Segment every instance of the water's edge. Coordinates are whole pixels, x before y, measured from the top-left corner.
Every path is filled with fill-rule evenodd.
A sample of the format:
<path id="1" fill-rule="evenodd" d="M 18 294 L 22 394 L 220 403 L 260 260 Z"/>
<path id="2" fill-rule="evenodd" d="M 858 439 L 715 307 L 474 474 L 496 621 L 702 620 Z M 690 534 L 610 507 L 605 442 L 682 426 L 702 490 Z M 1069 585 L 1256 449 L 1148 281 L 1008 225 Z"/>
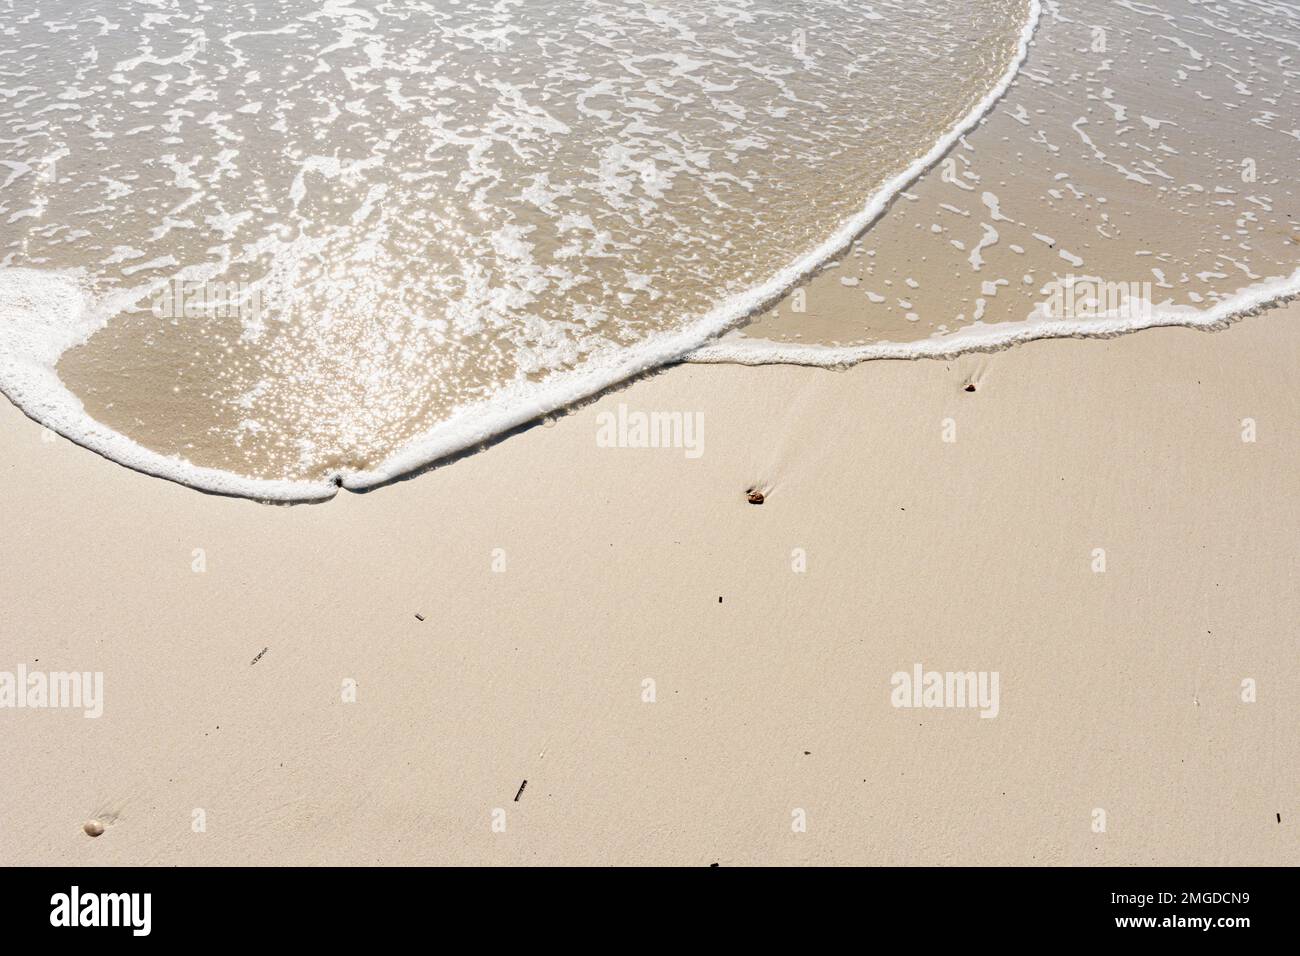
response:
<path id="1" fill-rule="evenodd" d="M 979 124 L 1008 90 L 1024 62 L 1041 15 L 1041 0 L 1031 0 L 1015 53 L 1001 78 L 987 94 L 922 156 L 883 185 L 858 213 L 840 225 L 827 240 L 758 286 L 726 300 L 687 329 L 647 339 L 615 365 L 564 373 L 539 393 L 530 386 L 510 387 L 418 437 L 372 470 L 338 472 L 327 480 L 309 482 L 250 478 L 156 453 L 91 418 L 53 370 L 59 358 L 35 343 L 0 362 L 0 388 L 26 415 L 81 445 L 133 469 L 212 493 L 283 503 L 328 500 L 342 488 L 361 492 L 421 469 L 624 382 L 648 370 L 677 361 L 839 366 L 872 359 L 946 357 L 965 351 L 984 350 L 1039 338 L 1086 335 L 1105 336 L 1156 325 L 1210 326 L 1300 292 L 1300 269 L 1287 279 L 1250 288 L 1206 312 L 1156 313 L 1138 327 L 1107 317 L 1067 322 L 1021 322 L 969 327 L 951 335 L 907 343 L 882 343 L 850 348 L 790 345 L 749 340 L 718 342 L 715 338 L 776 300 L 844 250 L 887 209 L 895 197 L 946 155 L 962 136 Z M 51 296 L 63 299 L 64 318 L 84 342 L 103 322 L 104 316 L 90 317 L 84 302 L 73 302 L 76 284 L 72 277 L 40 274 Z M 59 355 L 77 342 L 66 341 Z M 49 318 L 36 324 L 49 328 Z"/>
<path id="2" fill-rule="evenodd" d="M 992 352 L 1032 341 L 1061 338 L 1102 339 L 1158 327 L 1179 327 L 1212 330 L 1224 329 L 1237 319 L 1284 304 L 1300 296 L 1300 267 L 1289 276 L 1250 285 L 1210 309 L 1198 310 L 1183 306 L 1163 310 L 1155 308 L 1139 313 L 1111 314 L 1076 319 L 1032 318 L 1019 322 L 975 323 L 953 333 L 910 342 L 882 342 L 853 346 L 806 345 L 751 339 L 709 343 L 685 357 L 685 361 L 702 364 L 775 365 L 779 364 L 832 368 L 849 366 L 873 360 L 949 359 L 968 352 Z"/>

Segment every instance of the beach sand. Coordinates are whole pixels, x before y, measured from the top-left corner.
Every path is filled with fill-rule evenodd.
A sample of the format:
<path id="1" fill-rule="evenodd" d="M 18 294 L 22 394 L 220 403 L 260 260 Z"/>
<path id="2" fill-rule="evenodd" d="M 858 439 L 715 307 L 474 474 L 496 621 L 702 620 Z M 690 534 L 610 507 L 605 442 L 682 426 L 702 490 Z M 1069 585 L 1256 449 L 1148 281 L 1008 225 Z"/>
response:
<path id="1" fill-rule="evenodd" d="M 0 410 L 4 545 L 0 552 L 0 669 L 103 671 L 104 715 L 88 720 L 75 710 L 0 709 L 0 864 L 782 864 L 1300 864 L 1300 670 L 1297 587 L 1300 307 L 1294 304 L 1213 333 L 1169 327 L 1107 340 L 1054 340 L 946 361 L 871 362 L 849 369 L 677 365 L 416 479 L 318 505 L 272 506 L 208 495 L 133 472 L 48 434 L 6 402 Z M 891 706 L 891 675 L 924 669 L 999 673 L 999 712 Z M 622 404 L 633 410 L 703 413 L 703 451 L 598 447 L 598 416 Z"/>

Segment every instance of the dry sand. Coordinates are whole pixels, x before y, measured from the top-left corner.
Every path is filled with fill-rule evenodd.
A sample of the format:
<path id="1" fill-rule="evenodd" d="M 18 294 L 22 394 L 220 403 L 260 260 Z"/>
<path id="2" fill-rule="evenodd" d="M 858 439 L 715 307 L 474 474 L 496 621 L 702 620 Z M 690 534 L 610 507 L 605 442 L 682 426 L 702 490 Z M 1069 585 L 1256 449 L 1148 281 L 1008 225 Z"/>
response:
<path id="1" fill-rule="evenodd" d="M 1216 333 L 1160 328 L 1109 341 L 1051 341 L 948 361 L 874 362 L 848 370 L 677 366 L 417 479 L 317 506 L 273 507 L 215 497 L 129 471 L 43 432 L 6 402 L 0 412 L 4 545 L 0 550 L 0 668 L 103 671 L 106 704 L 99 720 L 68 710 L 0 710 L 0 864 L 592 863 L 1300 864 L 1300 678 L 1297 587 L 1300 307 L 1290 306 Z M 999 671 L 1000 713 L 891 707 L 890 676 L 919 662 L 928 669 Z M 597 415 L 618 406 L 704 413 L 704 453 L 596 447 Z M 1258 441 L 1242 442 L 1242 419 L 1255 419 Z M 751 485 L 767 492 L 762 507 L 744 502 Z M 1094 548 L 1106 549 L 1106 572 L 1093 573 Z M 1257 701 L 1241 700 L 1244 679 L 1257 681 Z M 792 571 L 793 549 L 806 552 L 806 572 Z M 655 681 L 656 702 L 642 702 L 644 679 Z M 943 419 L 953 419 L 957 441 L 942 441 Z M 91 818 L 106 825 L 97 839 L 82 831 Z"/>

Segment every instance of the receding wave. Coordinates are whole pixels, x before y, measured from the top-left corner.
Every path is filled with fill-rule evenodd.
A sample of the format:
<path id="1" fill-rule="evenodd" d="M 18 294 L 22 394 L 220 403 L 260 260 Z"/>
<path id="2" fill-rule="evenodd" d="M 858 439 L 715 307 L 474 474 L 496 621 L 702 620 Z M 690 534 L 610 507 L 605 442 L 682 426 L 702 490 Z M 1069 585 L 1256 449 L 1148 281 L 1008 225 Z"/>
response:
<path id="1" fill-rule="evenodd" d="M 1038 3 L 1021 0 L 890 2 L 739 0 L 725 4 L 673 2 L 456 3 L 259 0 L 194 10 L 82 0 L 8 4 L 0 58 L 0 133 L 10 145 L 0 168 L 0 386 L 27 413 L 78 442 L 135 468 L 214 491 L 274 499 L 310 499 L 377 484 L 696 348 L 845 246 L 895 194 L 978 120 L 1012 79 L 1038 17 Z"/>

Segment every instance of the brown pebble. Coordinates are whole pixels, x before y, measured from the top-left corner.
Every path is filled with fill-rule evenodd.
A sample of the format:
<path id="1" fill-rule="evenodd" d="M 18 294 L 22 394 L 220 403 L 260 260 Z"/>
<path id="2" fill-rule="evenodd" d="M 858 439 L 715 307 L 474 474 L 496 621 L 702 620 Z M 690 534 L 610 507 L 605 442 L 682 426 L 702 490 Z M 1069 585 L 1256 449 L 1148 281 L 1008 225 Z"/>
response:
<path id="1" fill-rule="evenodd" d="M 765 497 L 763 493 L 755 489 L 750 489 L 747 493 L 747 502 L 754 505 L 760 505 L 764 503 Z"/>
<path id="2" fill-rule="evenodd" d="M 97 820 L 92 819 L 88 821 L 83 825 L 83 829 L 86 834 L 92 838 L 101 836 L 104 831 L 103 825 Z"/>
<path id="3" fill-rule="evenodd" d="M 965 386 L 964 391 L 968 392 L 968 393 L 977 391 L 975 384 L 971 383 Z"/>

